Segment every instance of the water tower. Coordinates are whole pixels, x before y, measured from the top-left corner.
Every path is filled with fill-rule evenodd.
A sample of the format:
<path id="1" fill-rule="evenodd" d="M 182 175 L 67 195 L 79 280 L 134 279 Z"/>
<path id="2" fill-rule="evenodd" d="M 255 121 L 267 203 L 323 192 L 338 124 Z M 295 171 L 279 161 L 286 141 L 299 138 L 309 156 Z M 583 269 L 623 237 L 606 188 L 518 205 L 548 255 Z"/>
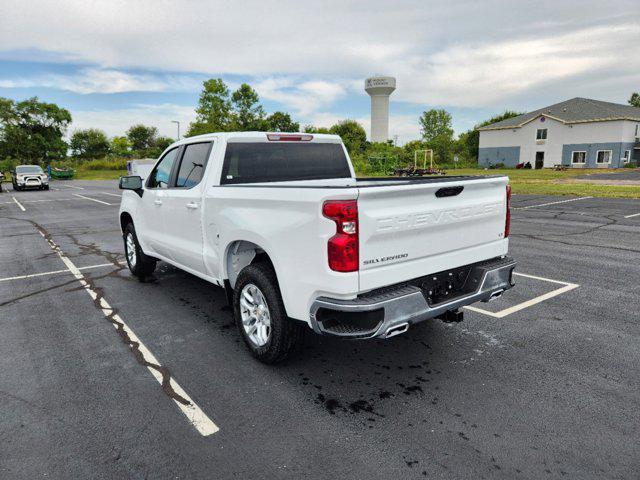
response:
<path id="1" fill-rule="evenodd" d="M 389 135 L 389 97 L 396 88 L 396 81 L 395 77 L 378 76 L 365 79 L 365 91 L 371 96 L 371 142 L 387 142 Z"/>

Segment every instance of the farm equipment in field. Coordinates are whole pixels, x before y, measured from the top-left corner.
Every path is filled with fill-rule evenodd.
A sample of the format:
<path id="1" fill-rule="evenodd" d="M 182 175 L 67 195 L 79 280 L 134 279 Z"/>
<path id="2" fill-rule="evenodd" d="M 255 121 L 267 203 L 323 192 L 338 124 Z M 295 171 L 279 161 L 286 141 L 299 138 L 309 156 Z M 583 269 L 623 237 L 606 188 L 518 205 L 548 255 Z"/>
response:
<path id="1" fill-rule="evenodd" d="M 410 176 L 439 175 L 445 175 L 446 173 L 443 169 L 438 169 L 433 160 L 433 150 L 430 149 L 426 150 L 414 150 L 414 164 L 404 168 L 395 168 L 392 175 L 401 177 Z M 418 154 L 423 154 L 422 165 L 420 168 L 418 165 Z M 430 158 L 429 167 L 427 167 L 427 158 L 428 154 Z"/>
<path id="2" fill-rule="evenodd" d="M 51 167 L 50 172 L 52 178 L 59 179 L 69 179 L 73 178 L 75 174 L 75 170 L 69 167 Z"/>

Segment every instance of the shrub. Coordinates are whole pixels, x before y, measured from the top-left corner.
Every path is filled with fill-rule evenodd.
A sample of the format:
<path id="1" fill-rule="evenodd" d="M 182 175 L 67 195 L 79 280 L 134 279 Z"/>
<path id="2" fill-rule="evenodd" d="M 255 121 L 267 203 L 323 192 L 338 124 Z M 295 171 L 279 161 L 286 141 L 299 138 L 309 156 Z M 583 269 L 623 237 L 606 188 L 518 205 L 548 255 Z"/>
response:
<path id="1" fill-rule="evenodd" d="M 83 162 L 82 168 L 88 170 L 126 170 L 126 165 L 127 159 L 123 158 L 119 158 L 109 159 L 104 158 L 104 159 L 95 160 Z"/>
<path id="2" fill-rule="evenodd" d="M 14 169 L 16 165 L 20 164 L 19 160 L 8 158 L 7 158 L 3 160 L 0 160 L 0 171 L 2 171 L 5 175 L 5 179 L 8 172 Z"/>

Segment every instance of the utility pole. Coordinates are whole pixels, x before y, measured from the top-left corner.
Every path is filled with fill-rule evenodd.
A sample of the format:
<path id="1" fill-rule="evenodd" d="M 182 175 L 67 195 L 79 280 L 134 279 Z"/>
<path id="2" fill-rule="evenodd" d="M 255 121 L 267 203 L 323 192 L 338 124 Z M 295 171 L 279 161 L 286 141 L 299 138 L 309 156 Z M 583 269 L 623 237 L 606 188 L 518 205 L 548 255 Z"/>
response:
<path id="1" fill-rule="evenodd" d="M 173 120 L 175 121 L 171 121 L 171 123 L 173 123 L 177 124 L 177 140 L 180 140 L 180 123 L 181 122 Z"/>

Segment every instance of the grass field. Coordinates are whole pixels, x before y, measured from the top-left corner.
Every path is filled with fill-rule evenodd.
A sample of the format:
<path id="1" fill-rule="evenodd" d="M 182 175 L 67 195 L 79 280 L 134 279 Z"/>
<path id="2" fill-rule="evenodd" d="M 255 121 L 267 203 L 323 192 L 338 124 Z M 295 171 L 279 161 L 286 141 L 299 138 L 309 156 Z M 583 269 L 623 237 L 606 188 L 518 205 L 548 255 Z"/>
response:
<path id="1" fill-rule="evenodd" d="M 81 180 L 117 180 L 121 176 L 127 175 L 126 170 L 120 170 L 102 169 L 98 170 L 78 168 L 75 175 L 74 179 Z"/>
<path id="2" fill-rule="evenodd" d="M 614 186 L 604 185 L 594 185 L 583 183 L 562 183 L 563 180 L 567 180 L 581 175 L 599 173 L 623 172 L 623 169 L 570 169 L 566 171 L 557 171 L 549 169 L 536 170 L 512 169 L 489 170 L 475 169 L 456 169 L 447 171 L 447 175 L 492 175 L 501 174 L 509 177 L 513 193 L 518 194 L 565 195 L 623 198 L 640 198 L 640 186 L 618 185 Z"/>

